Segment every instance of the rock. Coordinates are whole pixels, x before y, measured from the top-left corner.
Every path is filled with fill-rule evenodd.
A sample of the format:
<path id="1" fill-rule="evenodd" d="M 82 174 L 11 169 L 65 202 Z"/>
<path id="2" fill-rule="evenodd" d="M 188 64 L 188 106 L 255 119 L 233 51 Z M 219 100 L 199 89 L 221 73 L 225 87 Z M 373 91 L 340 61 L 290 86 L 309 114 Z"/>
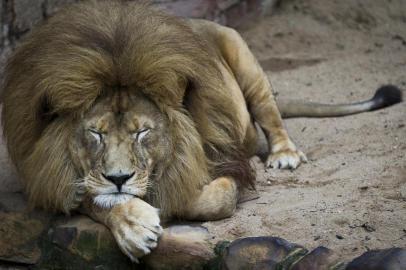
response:
<path id="1" fill-rule="evenodd" d="M 225 250 L 222 257 L 221 268 L 225 270 L 262 269 L 285 269 L 295 261 L 307 253 L 307 250 L 298 245 L 290 243 L 280 238 L 274 237 L 249 237 L 247 238 L 239 239 L 232 242 Z"/>
<path id="2" fill-rule="evenodd" d="M 349 263 L 347 267 L 340 263 L 336 254 L 324 247 L 319 247 L 309 253 L 302 247 L 276 237 L 250 237 L 236 240 L 231 243 L 227 242 L 218 243 L 214 250 L 209 240 L 209 233 L 206 228 L 197 226 L 173 226 L 166 228 L 158 243 L 158 247 L 149 255 L 142 259 L 143 265 L 134 264 L 121 252 L 109 230 L 103 225 L 83 216 L 67 217 L 53 216 L 54 221 L 52 227 L 49 227 L 49 216 L 41 212 L 36 211 L 31 213 L 0 212 L 0 270 L 47 269 L 89 269 L 106 270 L 110 269 L 131 270 L 144 269 L 163 270 L 186 269 L 211 269 L 234 270 L 244 269 L 261 270 L 287 269 L 296 270 L 344 270 L 397 270 L 406 269 L 406 249 L 396 248 L 372 251 L 366 253 Z"/>
<path id="3" fill-rule="evenodd" d="M 120 250 L 108 228 L 101 224 L 95 222 L 89 218 L 84 216 L 78 216 L 71 218 L 60 218 L 55 226 L 49 230 L 47 237 L 47 244 L 42 246 L 44 255 L 38 268 L 53 269 L 97 269 L 144 269 L 142 265 L 133 264 Z M 210 260 L 215 256 L 212 247 L 208 241 L 208 230 L 202 227 L 180 226 L 173 226 L 165 229 L 159 241 L 158 247 L 149 255 L 142 259 L 143 263 L 150 269 L 166 270 L 177 269 L 201 269 Z"/>
<path id="4" fill-rule="evenodd" d="M 22 191 L 22 186 L 20 182 L 15 169 L 9 157 L 5 140 L 2 134 L 2 130 L 0 127 L 0 192 L 18 192 Z M 5 48 L 1 48 L 1 43 L 0 46 L 0 83 L 2 79 L 1 76 L 3 69 L 5 65 L 6 59 L 11 53 L 11 49 L 9 47 Z M 2 105 L 0 105 L 0 112 L 2 109 Z M 0 120 L 1 122 L 1 115 Z"/>
<path id="5" fill-rule="evenodd" d="M 166 228 L 163 233 L 159 241 L 158 246 L 151 254 L 145 257 L 144 261 L 148 269 L 163 270 L 192 269 L 202 269 L 215 256 L 211 244 L 208 242 L 209 234 L 206 228 L 199 226 L 198 227 L 194 226 L 179 225 Z"/>
<path id="6" fill-rule="evenodd" d="M 210 1 L 198 0 L 193 1 L 187 0 L 177 0 L 179 1 L 174 1 L 158 3 L 156 4 L 160 7 L 171 13 L 175 14 L 179 16 L 199 18 L 211 18 L 209 13 L 213 7 L 212 3 Z"/>
<path id="7" fill-rule="evenodd" d="M 15 0 L 10 3 L 13 3 L 14 20 L 13 23 L 13 31 L 19 34 L 22 34 L 32 29 L 32 27 L 43 19 L 42 12 L 42 7 L 44 0 L 33 1 L 29 0 Z"/>
<path id="8" fill-rule="evenodd" d="M 320 270 L 337 269 L 340 264 L 338 259 L 339 259 L 337 255 L 331 250 L 322 246 L 315 249 L 304 257 L 293 266 L 290 270 Z M 337 266 L 333 269 L 332 266 Z"/>
<path id="9" fill-rule="evenodd" d="M 134 264 L 122 253 L 110 231 L 103 225 L 81 215 L 73 217 L 55 217 L 55 221 L 51 227 L 41 218 L 42 212 L 35 212 L 31 214 L 17 213 L 8 213 L 0 212 L 0 260 L 21 264 L 35 264 L 36 269 L 144 269 L 143 265 Z M 182 226 L 173 226 L 165 229 L 158 246 L 151 254 L 142 260 L 149 269 L 200 269 L 215 257 L 212 246 L 207 239 L 209 235 L 207 229 L 202 227 Z M 0 265 L 0 269 L 16 269 L 13 264 Z"/>
<path id="10" fill-rule="evenodd" d="M 29 268 L 25 266 L 15 265 L 1 264 L 0 262 L 0 270 L 28 270 Z"/>
<path id="11" fill-rule="evenodd" d="M 18 192 L 14 193 L 8 192 L 0 192 L 0 211 L 7 212 L 22 212 L 27 209 L 27 202 L 23 194 Z"/>
<path id="12" fill-rule="evenodd" d="M 369 251 L 365 253 L 348 264 L 346 270 L 402 270 L 406 269 L 406 249 L 398 248 L 392 248 L 388 249 Z"/>
<path id="13" fill-rule="evenodd" d="M 48 17 L 52 15 L 62 8 L 72 3 L 78 2 L 75 0 L 53 0 L 51 1 L 46 1 L 45 4 L 45 13 L 46 17 Z"/>
<path id="14" fill-rule="evenodd" d="M 43 256 L 38 268 L 41 269 L 133 269 L 140 269 L 140 266 L 134 264 L 121 252 L 109 230 L 104 225 L 95 222 L 89 218 L 84 216 L 78 216 L 71 218 L 61 218 L 57 221 L 55 226 L 48 231 L 47 240 L 43 242 Z"/>
<path id="15" fill-rule="evenodd" d="M 39 219 L 31 218 L 28 214 L 18 213 L 8 213 L 0 212 L 0 260 L 17 263 L 26 264 L 34 264 L 38 262 L 41 256 L 41 251 L 38 245 L 38 239 L 44 229 L 44 225 Z"/>
<path id="16" fill-rule="evenodd" d="M 5 14 L 3 12 L 3 8 L 6 8 L 2 6 L 4 5 L 3 4 L 4 3 L 0 4 L 0 21 L 2 25 L 2 28 L 4 28 L 6 27 L 3 27 L 3 23 L 5 20 L 4 16 Z M 3 40 L 5 36 L 6 33 L 5 32 L 3 29 L 1 29 L 0 34 L 0 47 L 3 47 L 4 46 L 4 42 Z"/>

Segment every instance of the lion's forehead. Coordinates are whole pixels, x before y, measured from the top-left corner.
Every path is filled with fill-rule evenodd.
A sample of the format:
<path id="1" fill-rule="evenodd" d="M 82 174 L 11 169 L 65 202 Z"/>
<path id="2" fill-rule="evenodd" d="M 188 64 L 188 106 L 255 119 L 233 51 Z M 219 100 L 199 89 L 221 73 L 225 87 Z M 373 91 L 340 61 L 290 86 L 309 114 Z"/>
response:
<path id="1" fill-rule="evenodd" d="M 135 132 L 143 128 L 154 128 L 162 118 L 155 105 L 148 100 L 146 98 L 136 94 L 131 94 L 119 95 L 113 94 L 113 95 L 105 97 L 94 105 L 85 118 L 88 120 L 88 126 L 101 132 L 107 132 L 115 130 L 122 129 L 130 133 Z"/>
<path id="2" fill-rule="evenodd" d="M 130 111 L 125 113 L 117 114 L 112 112 L 106 111 L 92 116 L 88 121 L 89 128 L 94 129 L 102 133 L 106 133 L 114 131 L 125 131 L 129 133 L 134 133 L 144 128 L 153 128 L 157 125 L 155 117 L 145 114 L 140 114 L 134 111 Z"/>

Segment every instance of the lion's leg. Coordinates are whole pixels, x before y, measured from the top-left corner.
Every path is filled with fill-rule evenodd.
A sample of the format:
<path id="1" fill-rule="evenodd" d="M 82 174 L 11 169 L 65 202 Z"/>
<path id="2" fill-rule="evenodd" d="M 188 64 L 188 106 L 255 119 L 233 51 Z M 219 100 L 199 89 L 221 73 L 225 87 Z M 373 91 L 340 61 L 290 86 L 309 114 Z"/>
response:
<path id="1" fill-rule="evenodd" d="M 190 220 L 200 220 L 204 221 L 221 219 L 232 216 L 236 208 L 238 192 L 236 183 L 232 177 L 221 177 L 212 181 L 211 183 L 204 186 L 199 196 L 193 201 L 191 203 L 186 212 L 185 217 Z"/>
<path id="2" fill-rule="evenodd" d="M 199 20 L 195 20 L 192 24 L 202 32 L 206 32 L 206 36 L 211 36 L 213 40 L 218 46 L 224 58 L 232 72 L 242 92 L 251 114 L 264 131 L 268 141 L 270 155 L 267 162 L 268 166 L 280 168 L 295 168 L 299 165 L 301 161 L 306 161 L 305 155 L 300 151 L 296 147 L 289 137 L 287 132 L 283 126 L 282 120 L 273 95 L 271 86 L 264 72 L 256 59 L 249 49 L 245 42 L 235 30 L 210 22 Z"/>
<path id="3" fill-rule="evenodd" d="M 306 161 L 305 155 L 300 151 L 296 147 L 289 137 L 287 132 L 283 125 L 281 117 L 274 98 L 271 85 L 264 72 L 244 41 L 237 32 L 229 28 L 223 27 L 219 30 L 223 38 L 223 53 L 227 62 L 232 70 L 241 89 L 251 113 L 264 131 L 268 141 L 270 155 L 267 160 L 267 166 L 279 168 L 295 168 L 299 165 L 301 161 Z"/>

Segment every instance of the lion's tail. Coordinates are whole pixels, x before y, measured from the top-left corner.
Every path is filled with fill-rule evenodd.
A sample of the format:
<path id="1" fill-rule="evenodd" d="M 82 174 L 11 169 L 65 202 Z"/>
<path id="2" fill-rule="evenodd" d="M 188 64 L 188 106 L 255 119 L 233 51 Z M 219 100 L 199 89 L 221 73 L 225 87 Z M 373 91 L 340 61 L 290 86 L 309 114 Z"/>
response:
<path id="1" fill-rule="evenodd" d="M 386 85 L 379 88 L 370 100 L 355 103 L 345 104 L 323 104 L 294 100 L 291 101 L 287 100 L 278 100 L 277 103 L 280 111 L 283 118 L 302 117 L 333 117 L 342 116 L 380 109 L 389 106 L 396 104 L 402 101 L 402 92 L 398 87 L 391 85 Z"/>

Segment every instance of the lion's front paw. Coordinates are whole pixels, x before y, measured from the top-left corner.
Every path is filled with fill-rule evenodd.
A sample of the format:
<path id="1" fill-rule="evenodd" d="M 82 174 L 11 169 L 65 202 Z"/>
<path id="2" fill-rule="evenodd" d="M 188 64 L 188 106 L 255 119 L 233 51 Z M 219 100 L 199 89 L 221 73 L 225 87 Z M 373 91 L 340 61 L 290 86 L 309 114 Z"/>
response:
<path id="1" fill-rule="evenodd" d="M 266 162 L 266 166 L 269 167 L 283 169 L 295 169 L 303 162 L 307 162 L 307 159 L 304 153 L 298 150 L 292 150 L 288 149 L 286 150 L 281 150 L 274 153 L 269 156 Z"/>
<path id="2" fill-rule="evenodd" d="M 127 203 L 115 206 L 110 215 L 108 224 L 121 250 L 134 262 L 138 262 L 138 258 L 150 253 L 157 245 L 159 236 L 162 234 L 163 230 L 160 224 L 158 210 L 145 202 L 137 198 L 135 198 Z"/>

